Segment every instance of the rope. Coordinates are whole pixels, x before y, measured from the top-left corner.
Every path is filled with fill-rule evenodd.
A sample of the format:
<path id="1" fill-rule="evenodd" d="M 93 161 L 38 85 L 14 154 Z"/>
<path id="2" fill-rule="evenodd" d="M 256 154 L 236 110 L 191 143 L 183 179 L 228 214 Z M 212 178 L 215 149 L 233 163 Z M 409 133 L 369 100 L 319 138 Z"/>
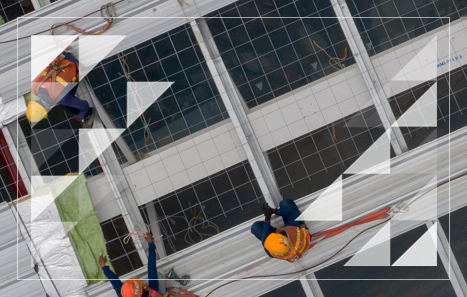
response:
<path id="1" fill-rule="evenodd" d="M 31 35 L 26 36 L 11 40 L 5 41 L 0 42 L 0 44 L 8 43 L 10 42 L 14 42 L 28 38 L 34 35 L 42 34 L 55 29 L 61 26 L 66 26 L 67 28 L 70 24 L 92 15 L 93 14 L 100 12 L 102 17 L 107 21 L 107 22 L 106 26 L 110 24 L 108 19 L 112 18 L 112 23 L 113 21 L 113 17 L 116 17 L 115 16 L 114 5 L 118 4 L 125 1 L 126 0 L 120 0 L 116 2 L 110 2 L 106 5 L 102 6 L 99 10 L 96 10 L 83 16 L 79 18 L 77 18 L 69 22 L 60 24 L 55 24 L 49 29 L 41 31 Z M 103 12 L 104 10 L 107 15 L 108 16 L 104 18 Z M 108 11 L 110 6 L 112 10 L 112 11 Z M 100 34 L 104 32 L 105 31 L 98 33 Z M 85 32 L 89 35 L 90 33 Z M 112 15 L 112 12 L 113 12 L 114 15 Z"/>
<path id="2" fill-rule="evenodd" d="M 210 237 L 220 233 L 219 227 L 214 223 L 204 217 L 202 213 L 206 205 L 202 205 L 202 207 L 199 212 L 195 214 L 196 207 L 191 208 L 191 212 L 192 217 L 189 221 L 185 216 L 169 216 L 171 217 L 164 216 L 158 217 L 159 221 L 166 219 L 173 225 L 177 224 L 174 218 L 179 218 L 185 220 L 188 226 L 184 236 L 184 241 L 190 245 L 193 245 L 201 241 L 206 237 Z M 173 243 L 170 238 L 166 229 L 160 221 L 161 230 L 165 234 L 167 239 L 170 246 L 175 253 L 177 251 Z M 203 229 L 212 228 L 217 232 L 214 234 L 209 234 L 198 231 L 196 227 L 200 227 Z M 199 235 L 200 239 L 196 242 L 192 237 L 190 230 L 192 230 Z M 202 223 L 197 225 L 198 221 L 201 221 Z M 191 207 L 191 202 L 189 206 Z"/>
<path id="3" fill-rule="evenodd" d="M 123 242 L 126 246 L 132 238 L 132 236 L 138 237 L 140 239 L 144 239 L 147 233 L 150 233 L 150 229 L 148 225 L 146 224 L 145 223 L 146 230 L 145 230 L 137 223 L 138 226 L 126 236 L 123 238 Z M 159 236 L 162 237 L 162 236 L 163 235 Z"/>
<path id="4" fill-rule="evenodd" d="M 140 113 L 140 118 L 143 123 L 144 127 L 144 135 L 145 145 L 147 153 L 154 150 L 156 145 L 149 127 L 150 117 L 147 121 L 143 112 L 141 112 L 143 101 L 138 94 L 134 88 L 133 84 L 129 84 L 133 87 L 133 92 L 135 95 L 135 103 Z M 118 56 L 122 62 L 124 73 L 123 75 L 127 78 L 128 81 L 135 83 L 135 81 L 130 74 L 130 70 L 128 64 L 126 63 L 127 57 L 122 51 Z M 140 151 L 138 155 L 140 159 L 144 159 L 144 154 Z M 118 74 L 122 75 L 121 73 Z"/>
<path id="5" fill-rule="evenodd" d="M 306 271 L 312 269 L 325 263 L 332 259 L 336 256 L 358 237 L 362 234 L 369 230 L 386 223 L 393 219 L 395 212 L 389 216 L 389 218 L 373 226 L 367 228 L 360 232 L 355 236 L 334 254 L 328 258 L 315 265 L 306 268 L 302 268 L 302 270 L 294 272 L 279 274 L 250 276 L 228 282 L 215 288 L 206 295 L 206 297 L 210 296 L 214 292 L 223 287 L 236 282 L 243 280 L 257 278 L 277 277 L 284 276 L 293 275 L 297 273 L 306 273 Z M 410 202 L 406 207 L 407 207 L 428 193 L 437 188 L 443 185 L 462 177 L 467 176 L 467 172 L 463 174 L 458 176 L 454 178 L 448 180 L 427 191 L 423 194 Z M 329 232 L 329 230 L 319 232 L 324 233 Z M 341 227 L 337 227 L 330 230 L 335 230 Z M 312 235 L 320 234 L 316 233 Z"/>
<path id="6" fill-rule="evenodd" d="M 313 40 L 313 43 L 326 54 L 329 58 L 329 64 L 334 68 L 337 70 L 343 69 L 346 67 L 340 62 L 345 60 L 347 56 L 347 48 L 346 46 L 344 52 L 344 56 L 343 58 L 335 57 L 331 57 L 328 53 L 327 51 L 317 44 L 315 40 Z M 334 66 L 333 63 L 334 63 L 339 67 Z"/>

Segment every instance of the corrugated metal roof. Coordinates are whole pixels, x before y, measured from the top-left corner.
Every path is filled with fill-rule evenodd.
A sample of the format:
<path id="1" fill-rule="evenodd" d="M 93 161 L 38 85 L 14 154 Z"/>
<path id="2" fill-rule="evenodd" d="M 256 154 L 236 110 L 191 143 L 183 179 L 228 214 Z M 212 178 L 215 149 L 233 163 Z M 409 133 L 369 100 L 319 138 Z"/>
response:
<path id="1" fill-rule="evenodd" d="M 32 259 L 26 244 L 24 240 L 17 230 L 17 223 L 13 212 L 7 203 L 2 203 L 0 206 L 0 224 L 1 228 L 0 239 L 0 296 L 15 296 L 42 297 L 46 296 L 39 279 L 32 266 Z"/>

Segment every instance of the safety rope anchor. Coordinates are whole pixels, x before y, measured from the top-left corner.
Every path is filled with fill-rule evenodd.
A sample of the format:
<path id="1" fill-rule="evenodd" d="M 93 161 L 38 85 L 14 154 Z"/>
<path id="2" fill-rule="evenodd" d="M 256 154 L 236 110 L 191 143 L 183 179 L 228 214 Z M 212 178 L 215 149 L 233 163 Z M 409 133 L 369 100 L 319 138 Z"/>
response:
<path id="1" fill-rule="evenodd" d="M 102 18 L 104 18 L 108 23 L 112 24 L 116 16 L 114 8 L 114 4 L 111 2 L 107 4 L 102 6 L 100 11 Z M 104 15 L 104 11 L 106 15 L 105 17 Z"/>

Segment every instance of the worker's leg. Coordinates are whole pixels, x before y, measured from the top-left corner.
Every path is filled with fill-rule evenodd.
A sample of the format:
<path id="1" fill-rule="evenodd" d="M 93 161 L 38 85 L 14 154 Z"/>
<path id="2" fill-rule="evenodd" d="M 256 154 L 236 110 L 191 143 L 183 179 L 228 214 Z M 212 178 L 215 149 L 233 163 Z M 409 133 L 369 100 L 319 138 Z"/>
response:
<path id="1" fill-rule="evenodd" d="M 254 223 L 253 224 L 251 228 L 251 233 L 257 238 L 261 241 L 262 240 L 263 226 L 264 221 L 258 221 Z M 276 232 L 277 229 L 271 226 L 271 230 L 272 232 Z"/>
<path id="2" fill-rule="evenodd" d="M 67 93 L 59 102 L 59 104 L 71 107 L 78 109 L 78 114 L 75 116 L 79 119 L 82 119 L 86 117 L 90 111 L 89 104 L 87 101 L 79 99 L 70 93 Z"/>
<path id="3" fill-rule="evenodd" d="M 293 200 L 289 199 L 285 199 L 280 202 L 280 209 L 276 210 L 276 214 L 282 216 L 285 224 L 299 227 L 300 225 L 304 225 L 306 226 L 304 221 L 296 221 L 296 220 L 299 216 L 301 214 L 297 206 Z"/>
<path id="4" fill-rule="evenodd" d="M 280 203 L 280 208 L 288 208 L 294 210 L 298 212 L 300 212 L 297 206 L 293 200 L 289 199 L 283 199 Z"/>

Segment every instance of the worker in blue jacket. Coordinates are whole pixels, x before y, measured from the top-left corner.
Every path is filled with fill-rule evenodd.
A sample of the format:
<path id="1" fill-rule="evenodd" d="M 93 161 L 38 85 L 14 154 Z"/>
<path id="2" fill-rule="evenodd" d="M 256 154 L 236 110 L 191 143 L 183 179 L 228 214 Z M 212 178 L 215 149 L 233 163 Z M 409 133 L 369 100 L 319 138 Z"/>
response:
<path id="1" fill-rule="evenodd" d="M 99 263 L 105 275 L 111 283 L 118 296 L 118 297 L 137 296 L 163 296 L 167 291 L 165 284 L 164 277 L 162 274 L 158 273 L 156 265 L 156 256 L 154 240 L 150 233 L 146 233 L 145 239 L 149 246 L 148 265 L 148 273 L 149 285 L 143 286 L 140 280 L 137 278 L 132 279 L 122 283 L 117 275 L 106 265 L 107 259 L 105 256 L 101 255 L 99 259 Z"/>
<path id="2" fill-rule="evenodd" d="M 297 206 L 293 200 L 289 199 L 285 199 L 280 202 L 279 208 L 274 209 L 263 203 L 262 210 L 265 216 L 265 220 L 256 222 L 251 226 L 251 231 L 254 236 L 261 241 L 264 249 L 267 255 L 272 258 L 284 259 L 292 263 L 297 257 L 300 258 L 309 248 L 310 240 L 311 238 L 304 221 L 295 221 L 301 214 Z M 271 222 L 270 222 L 272 214 L 282 216 L 284 223 L 283 229 L 279 230 L 271 226 Z"/>

